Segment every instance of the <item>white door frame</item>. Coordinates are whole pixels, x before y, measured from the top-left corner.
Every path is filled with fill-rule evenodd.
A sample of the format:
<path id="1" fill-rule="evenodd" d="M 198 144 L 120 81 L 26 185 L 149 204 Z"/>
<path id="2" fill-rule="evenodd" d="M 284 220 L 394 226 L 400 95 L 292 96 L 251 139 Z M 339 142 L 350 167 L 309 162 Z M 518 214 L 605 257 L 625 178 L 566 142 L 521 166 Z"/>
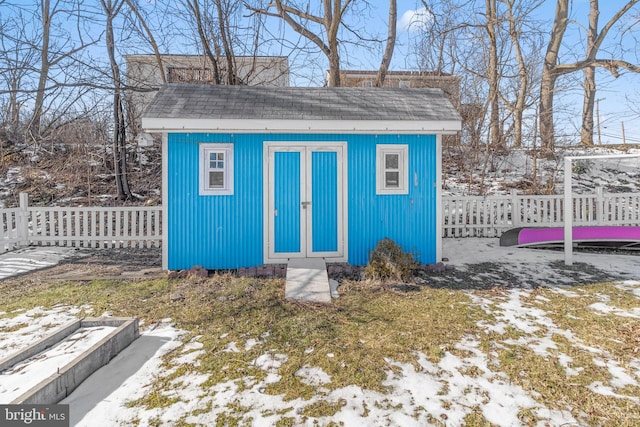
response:
<path id="1" fill-rule="evenodd" d="M 281 263 L 293 258 L 298 258 L 306 256 L 319 257 L 335 262 L 347 262 L 348 257 L 347 230 L 348 207 L 347 202 L 347 142 L 287 142 L 271 141 L 263 143 L 263 253 L 264 263 Z M 274 237 L 275 233 L 273 219 L 275 190 L 272 184 L 274 177 L 274 152 L 300 152 L 307 156 L 301 160 L 300 183 L 306 187 L 300 189 L 306 194 L 311 194 L 311 178 L 312 172 L 310 167 L 304 168 L 304 164 L 311 165 L 311 156 L 313 151 L 336 152 L 338 156 L 337 161 L 338 174 L 337 193 L 338 218 L 337 222 L 338 242 L 338 250 L 334 252 L 311 252 L 312 238 L 311 209 L 301 209 L 300 233 L 301 253 L 274 253 Z"/>

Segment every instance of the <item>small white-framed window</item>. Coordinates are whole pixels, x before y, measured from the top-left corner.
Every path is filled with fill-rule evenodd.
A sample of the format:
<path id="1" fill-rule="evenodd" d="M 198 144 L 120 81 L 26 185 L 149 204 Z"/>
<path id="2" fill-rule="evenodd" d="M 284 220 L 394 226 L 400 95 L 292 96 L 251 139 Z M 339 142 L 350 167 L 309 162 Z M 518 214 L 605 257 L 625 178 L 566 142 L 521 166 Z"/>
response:
<path id="1" fill-rule="evenodd" d="M 200 143 L 199 160 L 200 177 L 199 181 L 200 187 L 199 195 L 233 195 L 234 189 L 234 172 L 233 149 L 233 144 L 211 143 Z"/>
<path id="2" fill-rule="evenodd" d="M 373 87 L 373 82 L 369 80 L 365 80 L 361 82 L 362 87 Z"/>
<path id="3" fill-rule="evenodd" d="M 376 149 L 376 194 L 380 195 L 397 194 L 408 194 L 408 145 L 404 144 L 377 144 Z"/>
<path id="4" fill-rule="evenodd" d="M 410 88 L 410 82 L 405 80 L 400 80 L 399 83 L 399 88 Z"/>

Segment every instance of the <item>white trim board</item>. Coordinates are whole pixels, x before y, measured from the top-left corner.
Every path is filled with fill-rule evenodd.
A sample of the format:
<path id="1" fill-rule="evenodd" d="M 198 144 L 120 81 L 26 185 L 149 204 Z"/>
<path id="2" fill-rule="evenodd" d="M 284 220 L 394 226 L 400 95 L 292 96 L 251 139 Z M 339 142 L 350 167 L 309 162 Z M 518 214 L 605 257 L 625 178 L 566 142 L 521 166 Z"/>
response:
<path id="1" fill-rule="evenodd" d="M 161 145 L 162 155 L 161 164 L 162 162 L 162 178 L 161 195 L 163 208 L 162 213 L 162 232 L 163 236 L 162 249 L 162 269 L 166 271 L 168 268 L 168 246 L 170 232 L 170 228 L 168 220 L 169 203 L 168 196 L 168 184 L 169 180 L 168 167 L 168 134 L 163 132 Z"/>
<path id="2" fill-rule="evenodd" d="M 461 130 L 461 121 L 457 120 L 410 121 L 388 120 L 277 120 L 241 119 L 151 118 L 142 118 L 142 127 L 147 132 L 215 132 L 248 133 L 352 133 L 405 134 L 454 134 Z"/>

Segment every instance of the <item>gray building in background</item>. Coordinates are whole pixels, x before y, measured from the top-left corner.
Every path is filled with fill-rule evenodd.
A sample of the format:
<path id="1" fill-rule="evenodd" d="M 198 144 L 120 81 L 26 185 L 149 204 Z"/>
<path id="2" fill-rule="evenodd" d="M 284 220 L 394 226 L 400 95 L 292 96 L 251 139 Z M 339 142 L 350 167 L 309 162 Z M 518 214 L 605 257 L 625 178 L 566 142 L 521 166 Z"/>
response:
<path id="1" fill-rule="evenodd" d="M 203 55 L 178 55 L 164 54 L 160 56 L 162 63 L 161 69 L 156 56 L 152 54 L 125 55 L 126 67 L 126 83 L 130 89 L 127 96 L 130 122 L 130 135 L 137 139 L 138 144 L 145 146 L 151 142 L 151 137 L 141 133 L 140 126 L 140 118 L 144 110 L 151 102 L 158 90 L 165 83 L 215 84 L 213 67 L 209 59 Z M 238 56 L 234 58 L 237 77 L 242 85 L 288 87 L 290 81 L 288 58 L 284 56 Z M 226 63 L 225 58 L 219 58 L 218 70 L 222 82 L 226 82 Z"/>

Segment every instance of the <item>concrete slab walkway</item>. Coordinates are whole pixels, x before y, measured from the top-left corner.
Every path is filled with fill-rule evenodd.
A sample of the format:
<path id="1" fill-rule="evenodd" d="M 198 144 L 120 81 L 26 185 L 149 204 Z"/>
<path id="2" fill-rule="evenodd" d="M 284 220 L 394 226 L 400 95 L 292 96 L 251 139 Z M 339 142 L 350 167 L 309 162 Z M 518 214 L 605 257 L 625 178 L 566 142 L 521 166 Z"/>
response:
<path id="1" fill-rule="evenodd" d="M 302 258 L 290 260 L 287 266 L 285 293 L 285 298 L 321 303 L 327 303 L 331 302 L 331 296 L 328 276 L 325 261 L 319 258 Z"/>

